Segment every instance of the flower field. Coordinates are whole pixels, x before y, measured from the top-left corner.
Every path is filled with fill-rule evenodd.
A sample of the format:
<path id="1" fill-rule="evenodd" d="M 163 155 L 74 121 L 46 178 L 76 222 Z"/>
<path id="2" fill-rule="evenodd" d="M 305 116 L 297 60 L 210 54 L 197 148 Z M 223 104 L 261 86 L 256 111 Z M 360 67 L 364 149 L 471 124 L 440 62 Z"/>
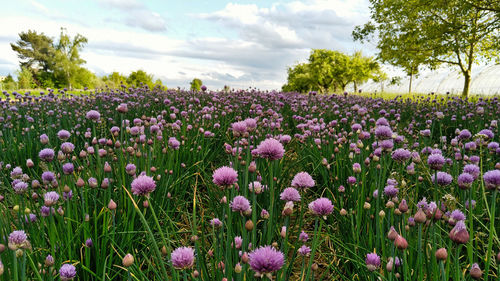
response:
<path id="1" fill-rule="evenodd" d="M 326 95 L 249 91 L 215 92 L 203 88 L 200 92 L 151 89 L 144 87 L 98 91 L 76 96 L 60 91 L 51 91 L 35 96 L 28 94 L 6 94 L 0 105 L 0 280 L 380 280 L 500 280 L 500 195 L 500 153 L 498 124 L 500 105 L 498 98 L 468 100 L 430 95 L 413 99 L 380 99 L 350 95 Z"/>

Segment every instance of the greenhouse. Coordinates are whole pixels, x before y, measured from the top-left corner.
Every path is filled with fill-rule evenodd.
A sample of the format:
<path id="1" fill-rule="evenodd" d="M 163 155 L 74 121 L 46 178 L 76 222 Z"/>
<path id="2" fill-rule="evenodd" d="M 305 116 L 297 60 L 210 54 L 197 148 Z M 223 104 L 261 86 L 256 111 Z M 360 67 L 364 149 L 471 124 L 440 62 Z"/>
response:
<path id="1" fill-rule="evenodd" d="M 412 92 L 417 93 L 443 93 L 459 94 L 463 91 L 464 78 L 459 71 L 451 70 L 441 70 L 437 71 L 423 73 L 417 77 L 414 77 L 412 83 Z M 470 93 L 480 95 L 500 95 L 500 64 L 486 66 L 479 66 L 473 69 Z M 398 85 L 390 85 L 388 80 L 381 83 L 371 81 L 364 84 L 360 87 L 364 92 L 374 92 L 407 93 L 409 88 L 410 78 L 405 76 Z"/>

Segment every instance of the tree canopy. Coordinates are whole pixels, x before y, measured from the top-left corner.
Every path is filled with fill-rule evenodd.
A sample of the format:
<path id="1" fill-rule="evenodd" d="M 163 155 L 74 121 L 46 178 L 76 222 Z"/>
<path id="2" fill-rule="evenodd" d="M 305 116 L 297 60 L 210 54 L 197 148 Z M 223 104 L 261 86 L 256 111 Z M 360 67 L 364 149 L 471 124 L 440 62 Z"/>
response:
<path id="1" fill-rule="evenodd" d="M 411 77 L 419 72 L 419 66 L 426 66 L 433 69 L 442 64 L 454 66 L 463 73 L 464 79 L 463 96 L 468 96 L 473 65 L 481 61 L 486 62 L 497 56 L 500 48 L 500 20 L 497 2 L 489 0 L 415 0 L 411 1 L 399 0 L 369 0 L 372 20 L 363 26 L 357 26 L 353 32 L 354 39 L 364 42 L 377 36 L 378 57 L 383 61 L 402 68 Z"/>
<path id="2" fill-rule="evenodd" d="M 287 83 L 282 87 L 283 91 L 295 91 L 300 92 L 319 91 L 324 93 L 330 91 L 345 90 L 348 85 L 352 83 L 356 91 L 359 84 L 371 79 L 378 77 L 382 73 L 379 65 L 372 57 L 364 57 L 361 52 L 356 52 L 352 55 L 348 55 L 338 51 L 321 49 L 313 49 L 310 55 L 307 63 L 301 63 L 288 68 L 288 76 Z"/>
<path id="3" fill-rule="evenodd" d="M 194 78 L 190 84 L 190 89 L 194 91 L 200 91 L 203 84 L 201 80 L 197 78 Z"/>
<path id="4" fill-rule="evenodd" d="M 88 41 L 84 36 L 78 34 L 72 38 L 67 34 L 66 30 L 62 28 L 58 42 L 56 44 L 53 39 L 42 33 L 30 30 L 19 34 L 19 39 L 15 43 L 11 43 L 11 47 L 17 54 L 20 60 L 20 67 L 22 73 L 24 68 L 30 72 L 33 78 L 33 82 L 39 87 L 83 87 L 88 86 L 95 79 L 95 75 L 81 67 L 85 62 L 80 56 L 80 52 Z"/>

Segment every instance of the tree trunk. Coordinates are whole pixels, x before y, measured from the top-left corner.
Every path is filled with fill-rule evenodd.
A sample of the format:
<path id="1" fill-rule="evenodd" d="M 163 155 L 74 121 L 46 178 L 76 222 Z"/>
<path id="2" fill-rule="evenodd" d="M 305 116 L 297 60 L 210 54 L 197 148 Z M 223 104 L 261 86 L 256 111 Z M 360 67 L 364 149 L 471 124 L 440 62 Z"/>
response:
<path id="1" fill-rule="evenodd" d="M 409 88 L 409 94 L 411 94 L 412 90 L 412 85 L 413 75 L 413 71 L 410 72 Z"/>
<path id="2" fill-rule="evenodd" d="M 357 93 L 358 89 L 357 90 L 357 85 L 356 81 L 352 82 L 354 83 L 354 92 Z"/>
<path id="3" fill-rule="evenodd" d="M 471 70 L 469 69 L 464 72 L 464 78 L 465 78 L 464 82 L 464 86 L 462 94 L 463 99 L 464 98 L 468 97 L 469 92 L 470 88 L 471 80 Z"/>

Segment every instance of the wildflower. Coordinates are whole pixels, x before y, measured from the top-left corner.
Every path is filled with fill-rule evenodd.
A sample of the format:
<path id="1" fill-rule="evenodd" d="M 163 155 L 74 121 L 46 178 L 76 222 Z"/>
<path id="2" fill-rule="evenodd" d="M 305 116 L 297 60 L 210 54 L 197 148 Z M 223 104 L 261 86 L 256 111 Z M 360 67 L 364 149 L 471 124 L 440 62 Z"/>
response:
<path id="1" fill-rule="evenodd" d="M 480 279 L 483 273 L 478 264 L 476 263 L 474 263 L 471 267 L 469 272 L 470 272 L 471 277 L 474 279 Z"/>
<path id="2" fill-rule="evenodd" d="M 54 191 L 50 191 L 50 192 L 45 193 L 44 198 L 44 205 L 48 207 L 55 205 L 59 199 L 59 197 L 60 197 L 58 193 Z"/>
<path id="3" fill-rule="evenodd" d="M 256 249 L 249 254 L 249 264 L 252 270 L 256 272 L 256 277 L 266 276 L 271 279 L 271 274 L 274 272 L 280 270 L 284 263 L 284 255 L 280 252 L 270 246 L 265 246 Z"/>
<path id="4" fill-rule="evenodd" d="M 190 268 L 194 265 L 194 251 L 192 248 L 188 247 L 182 247 L 175 249 L 171 254 L 171 258 L 174 268 L 182 270 Z"/>
<path id="5" fill-rule="evenodd" d="M 90 120 L 97 121 L 100 119 L 100 113 L 94 110 L 91 110 L 86 113 L 86 118 Z"/>
<path id="6" fill-rule="evenodd" d="M 500 190 L 500 170 L 492 170 L 485 173 L 484 172 L 483 178 L 486 188 L 491 190 L 498 189 Z"/>
<path id="7" fill-rule="evenodd" d="M 369 271 L 374 271 L 380 267 L 381 263 L 380 257 L 375 253 L 368 253 L 366 257 L 365 262 Z"/>
<path id="8" fill-rule="evenodd" d="M 315 184 L 315 182 L 311 176 L 306 172 L 298 172 L 294 177 L 291 184 L 292 186 L 293 187 L 305 189 L 306 188 L 310 188 L 314 186 Z"/>
<path id="9" fill-rule="evenodd" d="M 30 243 L 27 239 L 27 237 L 26 233 L 22 230 L 18 230 L 11 232 L 8 238 L 8 248 L 14 251 L 18 249 L 28 249 L 31 247 Z"/>
<path id="10" fill-rule="evenodd" d="M 457 243 L 462 244 L 467 243 L 469 240 L 469 234 L 466 228 L 464 221 L 463 222 L 462 220 L 457 222 L 453 229 L 450 231 L 449 236 L 451 240 Z"/>
<path id="11" fill-rule="evenodd" d="M 210 220 L 210 225 L 217 228 L 222 226 L 222 222 L 217 218 L 212 218 L 214 219 Z"/>
<path id="12" fill-rule="evenodd" d="M 400 149 L 396 149 L 392 154 L 392 159 L 398 162 L 404 162 L 410 159 L 411 157 L 411 152 L 405 149 L 399 148 Z"/>
<path id="13" fill-rule="evenodd" d="M 298 253 L 303 256 L 307 256 L 309 255 L 311 251 L 310 247 L 306 246 L 307 245 L 303 245 L 299 248 Z"/>
<path id="14" fill-rule="evenodd" d="M 54 150 L 49 148 L 44 148 L 46 149 L 42 149 L 39 153 L 39 158 L 44 161 L 49 162 L 51 162 L 54 158 L 55 154 Z"/>
<path id="15" fill-rule="evenodd" d="M 65 264 L 63 265 L 62 265 L 59 271 L 60 277 L 62 281 L 65 281 L 74 279 L 76 276 L 76 269 L 73 265 L 69 264 Z"/>
<path id="16" fill-rule="evenodd" d="M 148 196 L 149 194 L 150 193 L 154 191 L 156 187 L 156 184 L 153 178 L 148 176 L 142 175 L 141 175 L 132 181 L 131 185 L 131 189 L 134 195 L 144 195 Z"/>
<path id="17" fill-rule="evenodd" d="M 326 216 L 332 213 L 334 208 L 332 202 L 327 198 L 322 197 L 317 199 L 309 204 L 309 210 L 314 214 L 326 218 Z"/>
<path id="18" fill-rule="evenodd" d="M 219 186 L 223 187 L 225 186 L 227 187 L 232 185 L 237 182 L 238 178 L 238 175 L 236 171 L 232 168 L 225 166 L 224 166 L 215 170 L 213 174 L 213 182 Z"/>
<path id="19" fill-rule="evenodd" d="M 280 195 L 280 199 L 285 201 L 289 201 L 298 202 L 301 200 L 301 197 L 299 193 L 296 189 L 292 187 L 287 187 L 289 188 L 284 189 L 282 193 Z"/>
<path id="20" fill-rule="evenodd" d="M 440 154 L 430 154 L 428 158 L 428 164 L 431 168 L 432 169 L 437 170 L 441 170 L 445 162 L 445 161 L 444 157 Z"/>
<path id="21" fill-rule="evenodd" d="M 243 214 L 247 214 L 251 212 L 251 208 L 250 203 L 246 198 L 240 195 L 235 197 L 234 197 L 230 204 L 231 209 L 235 212 L 239 212 Z"/>
<path id="22" fill-rule="evenodd" d="M 271 138 L 270 138 L 261 142 L 257 147 L 256 151 L 260 157 L 265 158 L 271 160 L 277 160 L 282 158 L 284 154 L 285 151 L 283 146 L 280 142 L 275 139 Z"/>
<path id="23" fill-rule="evenodd" d="M 453 179 L 451 175 L 447 173 L 443 172 L 437 172 L 437 174 L 431 176 L 431 178 L 432 182 L 437 184 L 443 186 L 449 185 L 452 181 Z"/>

